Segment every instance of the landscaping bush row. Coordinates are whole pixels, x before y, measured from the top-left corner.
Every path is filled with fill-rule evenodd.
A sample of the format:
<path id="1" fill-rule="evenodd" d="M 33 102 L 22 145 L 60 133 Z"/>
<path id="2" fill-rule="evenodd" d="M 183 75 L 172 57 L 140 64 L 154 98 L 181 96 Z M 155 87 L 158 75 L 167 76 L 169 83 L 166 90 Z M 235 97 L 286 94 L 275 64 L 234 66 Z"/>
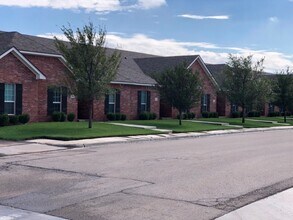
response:
<path id="1" fill-rule="evenodd" d="M 257 111 L 251 111 L 247 113 L 246 116 L 249 117 L 259 117 L 261 116 L 261 112 Z M 238 118 L 242 117 L 242 112 L 236 111 L 237 112 L 232 112 L 230 116 L 232 118 Z"/>
<path id="2" fill-rule="evenodd" d="M 183 120 L 188 119 L 194 119 L 196 115 L 194 114 L 196 113 L 190 112 L 188 113 L 186 113 L 182 114 L 182 119 L 185 119 Z M 177 118 L 178 120 L 180 116 L 180 115 L 178 113 Z"/>
<path id="3" fill-rule="evenodd" d="M 107 119 L 110 121 L 115 121 L 115 120 L 117 121 L 122 120 L 122 121 L 126 120 L 126 116 L 127 115 L 118 113 L 114 114 L 115 113 L 110 113 L 108 114 L 107 115 Z"/>
<path id="4" fill-rule="evenodd" d="M 202 117 L 205 118 L 218 118 L 219 116 L 217 112 L 202 112 Z"/>
<path id="5" fill-rule="evenodd" d="M 261 112 L 257 111 L 251 111 L 247 113 L 247 116 L 250 117 L 260 117 L 261 116 Z"/>
<path id="6" fill-rule="evenodd" d="M 30 116 L 28 114 L 16 115 L 9 115 L 9 116 L 6 114 L 2 114 L 4 115 L 0 115 L 0 126 L 6 126 L 11 125 L 24 124 L 28 123 L 30 119 Z"/>
<path id="7" fill-rule="evenodd" d="M 281 115 L 281 113 L 279 112 L 269 112 L 268 115 L 268 117 L 277 117 Z"/>
<path id="8" fill-rule="evenodd" d="M 61 112 L 53 112 L 52 117 L 52 121 L 57 122 L 65 122 L 66 120 L 71 122 L 74 121 L 75 117 L 75 114 L 73 113 L 69 113 L 67 116 L 65 113 Z"/>
<path id="9" fill-rule="evenodd" d="M 140 113 L 139 116 L 139 120 L 155 120 L 157 117 L 156 113 L 146 112 L 142 112 L 144 113 Z"/>

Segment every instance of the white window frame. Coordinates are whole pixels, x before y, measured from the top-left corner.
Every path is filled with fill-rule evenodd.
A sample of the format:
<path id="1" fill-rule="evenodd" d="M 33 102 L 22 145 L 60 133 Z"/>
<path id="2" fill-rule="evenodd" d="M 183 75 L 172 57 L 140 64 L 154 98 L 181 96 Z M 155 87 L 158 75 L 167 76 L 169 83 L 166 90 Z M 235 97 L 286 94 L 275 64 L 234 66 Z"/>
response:
<path id="1" fill-rule="evenodd" d="M 55 89 L 54 87 L 53 101 L 54 106 L 55 104 L 59 104 L 59 112 L 62 112 L 62 87 L 56 87 Z M 56 89 L 59 89 L 60 91 L 60 101 L 57 102 L 55 101 L 54 100 Z"/>
<path id="2" fill-rule="evenodd" d="M 4 84 L 4 110 L 5 108 L 5 103 L 14 103 L 13 106 L 13 114 L 7 114 L 10 115 L 15 115 L 16 113 L 16 84 L 12 83 L 6 83 L 8 84 Z M 6 85 L 13 85 L 14 89 L 14 100 L 12 101 L 6 101 L 5 99 L 5 95 Z"/>
<path id="3" fill-rule="evenodd" d="M 108 108 L 108 112 L 110 113 L 109 111 L 110 107 L 109 109 L 110 105 L 113 105 L 114 106 L 113 111 L 114 112 L 110 112 L 112 113 L 115 114 L 116 112 L 116 92 L 109 94 Z M 114 100 L 112 103 L 110 100 L 110 96 L 113 95 L 114 96 Z"/>

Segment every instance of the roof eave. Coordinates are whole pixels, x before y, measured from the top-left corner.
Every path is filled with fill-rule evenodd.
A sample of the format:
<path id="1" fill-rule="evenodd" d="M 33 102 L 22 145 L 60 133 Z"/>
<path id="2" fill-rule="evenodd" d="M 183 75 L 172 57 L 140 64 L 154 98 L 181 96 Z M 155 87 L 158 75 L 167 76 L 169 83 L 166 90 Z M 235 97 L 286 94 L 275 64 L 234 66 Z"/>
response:
<path id="1" fill-rule="evenodd" d="M 11 53 L 17 58 L 28 68 L 36 75 L 36 79 L 45 80 L 46 78 L 46 76 L 39 70 L 26 58 L 22 55 L 20 51 L 16 50 L 18 49 L 14 47 L 12 47 L 5 52 L 0 55 L 0 59 L 4 58 L 7 55 Z"/>

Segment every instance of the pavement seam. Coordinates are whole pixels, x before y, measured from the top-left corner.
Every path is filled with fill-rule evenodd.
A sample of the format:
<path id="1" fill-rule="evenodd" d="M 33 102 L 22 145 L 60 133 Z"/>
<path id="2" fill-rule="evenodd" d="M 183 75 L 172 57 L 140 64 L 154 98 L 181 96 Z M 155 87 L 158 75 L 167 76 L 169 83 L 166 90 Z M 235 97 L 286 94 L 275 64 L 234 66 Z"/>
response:
<path id="1" fill-rule="evenodd" d="M 101 196 L 97 196 L 92 198 L 81 201 L 68 205 L 55 209 L 44 212 L 45 214 L 49 214 L 49 213 L 64 209 L 65 208 L 66 208 L 80 204 L 84 202 L 86 202 L 101 198 L 116 194 L 123 193 L 124 190 L 128 190 L 135 189 L 143 187 L 150 185 L 153 185 L 149 183 L 145 183 L 145 185 L 131 187 L 127 188 L 114 192 L 106 194 Z"/>
<path id="2" fill-rule="evenodd" d="M 178 202 L 182 202 L 190 204 L 199 206 L 209 208 L 213 208 L 217 209 L 217 208 L 209 206 L 202 204 L 187 200 L 180 199 L 176 199 L 164 197 L 151 195 L 142 194 L 138 193 L 126 192 L 125 191 L 130 189 L 125 189 L 124 191 L 123 189 L 121 193 L 128 195 L 139 196 L 145 197 L 158 199 L 163 200 L 174 201 Z M 224 210 L 218 209 L 219 210 L 223 211 Z"/>

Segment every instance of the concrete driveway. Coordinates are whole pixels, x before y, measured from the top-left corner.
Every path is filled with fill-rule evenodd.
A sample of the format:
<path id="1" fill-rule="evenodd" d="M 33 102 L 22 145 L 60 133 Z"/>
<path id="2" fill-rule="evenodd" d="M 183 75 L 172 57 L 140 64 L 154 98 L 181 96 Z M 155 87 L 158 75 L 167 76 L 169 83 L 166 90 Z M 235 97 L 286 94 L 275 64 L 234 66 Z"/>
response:
<path id="1" fill-rule="evenodd" d="M 289 188 L 293 186 L 293 144 L 293 130 L 259 132 L 174 140 L 164 140 L 119 144 L 112 144 L 80 149 L 73 149 L 5 157 L 0 158 L 0 204 L 70 219 L 213 219 L 242 206 Z"/>

